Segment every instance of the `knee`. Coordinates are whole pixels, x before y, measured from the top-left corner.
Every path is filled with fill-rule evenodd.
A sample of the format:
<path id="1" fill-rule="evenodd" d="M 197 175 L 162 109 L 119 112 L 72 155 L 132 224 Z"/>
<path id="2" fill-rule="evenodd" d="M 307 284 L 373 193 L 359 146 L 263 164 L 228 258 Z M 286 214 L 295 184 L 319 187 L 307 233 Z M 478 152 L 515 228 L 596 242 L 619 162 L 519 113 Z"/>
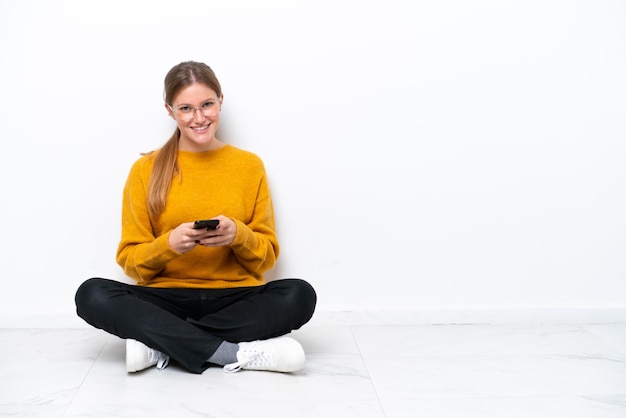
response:
<path id="1" fill-rule="evenodd" d="M 87 304 L 89 300 L 92 300 L 97 293 L 98 283 L 99 279 L 95 278 L 91 278 L 82 283 L 77 290 L 75 296 L 75 302 L 77 306 L 81 306 Z"/>
<path id="2" fill-rule="evenodd" d="M 106 305 L 107 294 L 106 289 L 108 286 L 108 280 L 97 278 L 91 278 L 82 283 L 77 290 L 75 296 L 75 302 L 78 315 L 85 319 L 92 312 L 100 310 L 104 306 Z"/>
<path id="3" fill-rule="evenodd" d="M 299 312 L 304 323 L 308 322 L 313 315 L 317 300 L 317 296 L 313 287 L 306 281 L 299 279 L 286 279 L 290 290 L 286 299 L 295 312 Z"/>
<path id="4" fill-rule="evenodd" d="M 307 282 L 303 280 L 297 280 L 298 285 L 297 287 L 297 294 L 298 300 L 302 303 L 311 307 L 311 310 L 313 310 L 316 304 L 317 299 L 317 295 L 313 287 Z"/>

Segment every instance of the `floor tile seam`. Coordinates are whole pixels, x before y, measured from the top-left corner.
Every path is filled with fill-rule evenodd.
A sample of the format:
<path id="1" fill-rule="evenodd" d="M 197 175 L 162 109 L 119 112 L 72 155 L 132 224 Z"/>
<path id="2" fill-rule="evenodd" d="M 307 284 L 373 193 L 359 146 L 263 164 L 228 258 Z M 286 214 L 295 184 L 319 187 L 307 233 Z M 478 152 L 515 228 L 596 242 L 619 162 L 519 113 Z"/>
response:
<path id="1" fill-rule="evenodd" d="M 372 378 L 372 376 L 366 361 L 363 356 L 362 351 L 357 338 L 355 334 L 354 335 L 354 330 L 352 326 L 349 327 L 350 334 L 357 349 L 361 360 L 365 369 L 369 383 L 376 397 L 377 402 L 383 413 L 386 416 L 385 410 L 380 398 L 380 394 L 377 387 Z"/>
<path id="2" fill-rule="evenodd" d="M 104 341 L 98 353 L 95 357 L 90 366 L 83 376 L 81 380 L 76 389 L 69 400 L 63 412 L 62 417 L 66 416 L 67 412 L 68 411 L 77 395 L 83 387 L 84 383 L 92 371 L 96 363 L 101 356 L 103 352 L 107 345 L 107 341 Z"/>

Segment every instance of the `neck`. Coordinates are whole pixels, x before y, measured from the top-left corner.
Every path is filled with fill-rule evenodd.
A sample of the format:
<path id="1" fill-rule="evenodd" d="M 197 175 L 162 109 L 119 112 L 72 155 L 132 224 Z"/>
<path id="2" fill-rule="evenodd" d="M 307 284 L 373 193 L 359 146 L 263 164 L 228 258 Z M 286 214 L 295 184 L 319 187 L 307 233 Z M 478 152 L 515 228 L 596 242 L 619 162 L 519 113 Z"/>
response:
<path id="1" fill-rule="evenodd" d="M 190 143 L 187 141 L 179 140 L 179 150 L 191 152 L 204 152 L 216 150 L 223 147 L 225 144 L 217 139 L 218 138 L 213 138 L 212 140 L 204 144 Z"/>

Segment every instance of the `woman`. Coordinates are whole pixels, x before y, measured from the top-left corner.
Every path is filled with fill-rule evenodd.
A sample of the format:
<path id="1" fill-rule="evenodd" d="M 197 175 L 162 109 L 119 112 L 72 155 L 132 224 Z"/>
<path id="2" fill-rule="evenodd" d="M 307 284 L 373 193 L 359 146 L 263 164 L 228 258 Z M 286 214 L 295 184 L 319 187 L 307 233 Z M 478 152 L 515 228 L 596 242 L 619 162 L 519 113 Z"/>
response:
<path id="1" fill-rule="evenodd" d="M 89 279 L 81 285 L 76 294 L 77 314 L 90 324 L 127 340 L 126 363 L 128 372 L 135 372 L 155 365 L 160 369 L 166 367 L 170 357 L 192 373 L 201 373 L 213 364 L 223 366 L 225 371 L 232 372 L 242 369 L 290 372 L 303 368 L 305 359 L 302 347 L 293 338 L 283 336 L 302 326 L 313 316 L 316 300 L 315 290 L 306 282 L 298 279 L 279 280 L 265 283 L 263 273 L 275 264 L 279 251 L 275 230 L 272 202 L 263 163 L 256 155 L 220 142 L 216 136 L 224 96 L 214 72 L 205 63 L 183 62 L 170 69 L 165 79 L 165 108 L 177 125 L 175 132 L 162 148 L 139 158 L 131 169 L 124 190 L 122 213 L 122 235 L 117 254 L 117 261 L 128 275 L 137 281 L 137 286 L 100 278 Z M 207 220 L 214 224 L 194 228 L 194 220 Z"/>

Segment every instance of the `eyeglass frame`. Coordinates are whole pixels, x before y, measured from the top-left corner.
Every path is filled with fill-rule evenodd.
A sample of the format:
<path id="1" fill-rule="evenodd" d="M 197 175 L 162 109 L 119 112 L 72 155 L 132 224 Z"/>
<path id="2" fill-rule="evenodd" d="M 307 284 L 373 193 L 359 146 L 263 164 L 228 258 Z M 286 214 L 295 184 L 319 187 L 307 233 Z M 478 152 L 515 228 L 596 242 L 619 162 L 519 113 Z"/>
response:
<path id="1" fill-rule="evenodd" d="M 168 107 L 174 114 L 179 115 L 180 111 L 183 115 L 187 114 L 190 117 L 184 118 L 179 116 L 183 122 L 188 122 L 192 121 L 195 117 L 197 111 L 200 111 L 204 117 L 210 117 L 214 116 L 218 114 L 220 110 L 218 107 L 217 112 L 212 109 L 205 109 L 208 111 L 215 112 L 209 115 L 205 114 L 203 110 L 202 111 L 202 106 L 209 102 L 213 103 L 212 100 L 208 100 L 202 103 L 200 107 L 194 107 L 187 105 L 181 105 L 181 107 L 189 107 L 190 111 L 187 113 L 182 111 L 181 108 L 174 108 L 171 104 L 167 104 Z M 222 99 L 218 99 L 217 102 L 221 105 L 222 103 Z"/>

